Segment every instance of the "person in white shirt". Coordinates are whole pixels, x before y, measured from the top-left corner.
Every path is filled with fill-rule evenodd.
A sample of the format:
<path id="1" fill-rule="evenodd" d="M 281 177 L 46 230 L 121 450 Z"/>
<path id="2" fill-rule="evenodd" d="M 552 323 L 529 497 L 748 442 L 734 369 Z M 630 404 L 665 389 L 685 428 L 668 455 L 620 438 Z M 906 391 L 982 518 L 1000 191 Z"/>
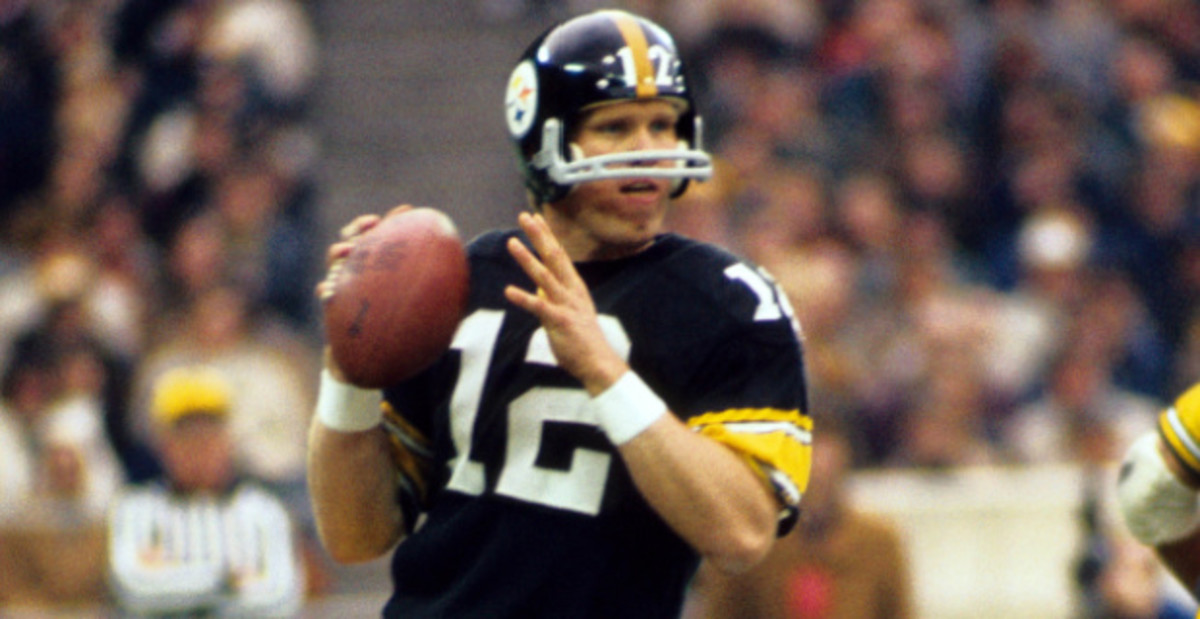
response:
<path id="1" fill-rule="evenodd" d="M 228 422 L 232 396 L 227 382 L 210 367 L 182 367 L 166 372 L 155 385 L 152 410 L 165 477 L 162 481 L 131 489 L 119 498 L 110 516 L 110 570 L 114 597 L 122 610 L 138 615 L 184 614 L 206 616 L 293 617 L 302 605 L 304 580 L 294 525 L 282 501 L 253 481 L 241 479 L 237 474 Z"/>

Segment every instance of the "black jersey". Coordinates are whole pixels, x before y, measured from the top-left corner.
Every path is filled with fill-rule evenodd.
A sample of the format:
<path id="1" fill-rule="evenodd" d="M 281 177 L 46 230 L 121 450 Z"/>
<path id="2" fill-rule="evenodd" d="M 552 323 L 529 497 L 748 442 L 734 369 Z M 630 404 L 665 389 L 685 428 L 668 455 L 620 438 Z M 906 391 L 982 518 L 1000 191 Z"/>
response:
<path id="1" fill-rule="evenodd" d="M 469 246 L 472 284 L 468 311 L 448 354 L 429 371 L 385 392 L 385 400 L 431 440 L 433 455 L 432 489 L 423 523 L 394 553 L 392 568 L 395 590 L 384 611 L 390 617 L 671 617 L 679 615 L 687 582 L 698 564 L 699 556 L 661 520 L 637 492 L 618 453 L 597 425 L 582 384 L 557 365 L 546 334 L 535 317 L 507 302 L 502 291 L 511 283 L 532 290 L 533 284 L 508 253 L 504 243 L 516 232 L 493 232 L 477 238 Z M 639 254 L 620 260 L 578 264 L 610 343 L 676 415 L 696 429 L 741 451 L 757 471 L 774 483 L 783 503 L 794 509 L 808 479 L 810 440 L 800 342 L 790 307 L 768 276 L 716 247 L 667 234 Z"/>

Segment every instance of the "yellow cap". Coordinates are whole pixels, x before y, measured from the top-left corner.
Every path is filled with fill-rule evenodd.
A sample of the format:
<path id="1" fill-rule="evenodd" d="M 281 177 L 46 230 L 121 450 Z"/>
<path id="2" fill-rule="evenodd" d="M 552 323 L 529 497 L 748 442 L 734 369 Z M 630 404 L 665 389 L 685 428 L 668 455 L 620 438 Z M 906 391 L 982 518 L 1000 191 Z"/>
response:
<path id="1" fill-rule="evenodd" d="M 224 417 L 228 412 L 230 397 L 230 389 L 228 383 L 220 373 L 211 368 L 200 366 L 174 368 L 161 375 L 155 383 L 151 413 L 156 421 L 163 426 L 169 426 L 187 416 L 200 414 Z"/>
<path id="2" fill-rule="evenodd" d="M 1165 441 L 1182 462 L 1198 475 L 1200 475 L 1200 382 L 1179 397 L 1174 404 L 1162 413 L 1159 418 L 1159 429 Z"/>
<path id="3" fill-rule="evenodd" d="M 1200 149 L 1200 100 L 1176 93 L 1171 93 L 1154 97 L 1143 104 L 1140 119 L 1141 131 L 1151 142 L 1160 145 L 1196 150 Z"/>

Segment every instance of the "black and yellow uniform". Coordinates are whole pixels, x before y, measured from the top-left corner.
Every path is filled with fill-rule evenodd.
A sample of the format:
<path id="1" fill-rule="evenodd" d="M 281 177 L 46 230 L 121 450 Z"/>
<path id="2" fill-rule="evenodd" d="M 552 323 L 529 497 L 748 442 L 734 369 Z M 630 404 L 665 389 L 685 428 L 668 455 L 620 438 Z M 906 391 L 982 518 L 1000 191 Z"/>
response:
<path id="1" fill-rule="evenodd" d="M 469 309 L 449 353 L 426 373 L 384 392 L 387 407 L 403 414 L 412 427 L 397 436 L 419 433 L 426 437 L 430 461 L 420 486 L 426 503 L 422 525 L 395 551 L 392 570 L 396 591 L 384 610 L 388 617 L 673 617 L 680 612 L 685 587 L 700 557 L 656 515 L 637 491 L 618 453 L 600 429 L 581 383 L 557 365 L 545 333 L 535 317 L 507 303 L 502 290 L 511 283 L 531 290 L 532 284 L 504 247 L 514 231 L 481 236 L 469 245 L 472 287 Z M 576 264 L 591 292 L 606 336 L 635 372 L 692 428 L 735 449 L 774 487 L 785 508 L 780 530 L 789 528 L 809 476 L 811 420 L 806 413 L 806 391 L 798 330 L 788 303 L 769 278 L 754 267 L 713 246 L 667 234 L 639 254 L 621 260 Z M 410 454 L 401 459 L 411 498 L 416 467 Z"/>

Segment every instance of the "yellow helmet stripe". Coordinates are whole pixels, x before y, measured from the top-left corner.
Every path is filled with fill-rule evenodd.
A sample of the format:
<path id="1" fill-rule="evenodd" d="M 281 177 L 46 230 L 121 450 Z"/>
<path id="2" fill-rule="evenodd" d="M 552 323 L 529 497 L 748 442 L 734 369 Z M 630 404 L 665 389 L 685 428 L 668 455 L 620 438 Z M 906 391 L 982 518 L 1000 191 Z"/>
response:
<path id="1" fill-rule="evenodd" d="M 648 45 L 645 35 L 637 21 L 628 15 L 616 14 L 613 19 L 631 52 L 636 72 L 636 94 L 637 98 L 658 96 L 658 89 L 654 73 L 654 69 L 648 54 Z"/>

